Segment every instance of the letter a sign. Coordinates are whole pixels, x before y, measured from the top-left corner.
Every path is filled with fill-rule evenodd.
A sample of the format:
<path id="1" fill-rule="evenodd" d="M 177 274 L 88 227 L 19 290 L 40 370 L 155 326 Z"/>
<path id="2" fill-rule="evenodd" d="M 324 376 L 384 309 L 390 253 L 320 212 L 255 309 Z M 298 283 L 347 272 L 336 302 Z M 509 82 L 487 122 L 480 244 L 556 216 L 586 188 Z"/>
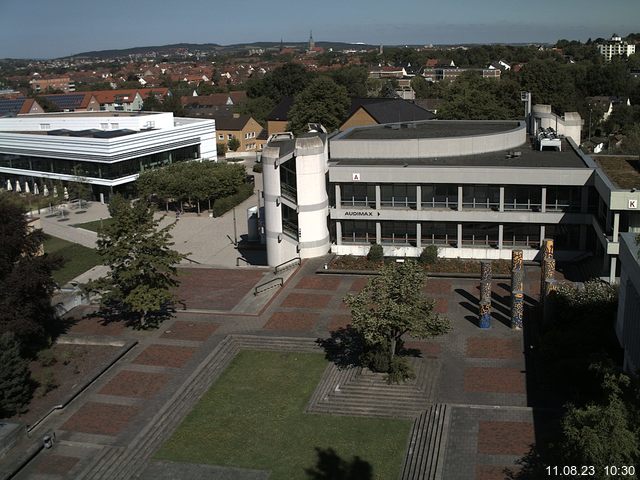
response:
<path id="1" fill-rule="evenodd" d="M 352 173 L 352 181 L 359 181 L 361 180 L 360 175 L 360 173 Z"/>

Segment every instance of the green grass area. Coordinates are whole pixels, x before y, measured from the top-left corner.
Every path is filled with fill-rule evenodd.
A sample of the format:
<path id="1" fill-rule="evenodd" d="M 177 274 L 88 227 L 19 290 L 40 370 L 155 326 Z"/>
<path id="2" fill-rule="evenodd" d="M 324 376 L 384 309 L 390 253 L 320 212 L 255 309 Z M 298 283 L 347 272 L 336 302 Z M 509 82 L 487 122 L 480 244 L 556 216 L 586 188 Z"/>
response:
<path id="1" fill-rule="evenodd" d="M 314 468 L 318 461 L 316 448 L 334 449 L 341 458 L 350 463 L 355 455 L 373 466 L 373 479 L 397 479 L 401 467 L 411 424 L 409 420 L 336 416 L 304 413 L 304 409 L 328 363 L 321 354 L 313 354 L 241 351 L 216 383 L 203 397 L 172 436 L 156 454 L 156 458 L 174 461 L 220 465 L 272 471 L 270 480 L 285 480 L 305 478 L 305 470 Z"/>
<path id="2" fill-rule="evenodd" d="M 65 261 L 64 265 L 59 269 L 53 272 L 53 277 L 57 283 L 61 286 L 93 267 L 101 263 L 101 260 L 96 251 L 96 250 L 55 237 L 47 236 L 44 242 L 44 251 L 47 253 L 55 253 L 60 255 Z"/>
<path id="3" fill-rule="evenodd" d="M 105 226 L 109 225 L 113 223 L 113 218 L 104 218 L 106 219 L 99 220 L 78 224 L 72 225 L 77 228 L 81 228 L 92 231 L 97 232 L 100 226 Z"/>

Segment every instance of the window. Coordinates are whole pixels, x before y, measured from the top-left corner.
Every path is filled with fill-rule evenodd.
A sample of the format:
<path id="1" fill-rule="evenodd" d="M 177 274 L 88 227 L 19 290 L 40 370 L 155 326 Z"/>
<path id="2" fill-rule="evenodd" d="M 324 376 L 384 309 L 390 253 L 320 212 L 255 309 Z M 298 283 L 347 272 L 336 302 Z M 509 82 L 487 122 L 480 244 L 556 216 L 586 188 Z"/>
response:
<path id="1" fill-rule="evenodd" d="M 546 206 L 546 211 L 579 211 L 581 203 L 581 187 L 552 186 L 554 187 L 547 187 Z"/>
<path id="2" fill-rule="evenodd" d="M 297 240 L 299 232 L 298 221 L 298 215 L 296 211 L 286 205 L 282 204 L 282 228 L 284 233 L 292 237 Z"/>
<path id="3" fill-rule="evenodd" d="M 426 209 L 431 208 L 445 208 L 456 209 L 458 202 L 458 190 L 457 185 L 445 184 L 434 184 L 430 185 L 421 185 L 421 207 Z"/>
<path id="4" fill-rule="evenodd" d="M 364 207 L 375 208 L 375 185 L 369 184 L 354 183 L 352 184 L 341 184 L 341 205 L 344 207 Z"/>
<path id="5" fill-rule="evenodd" d="M 224 134 L 219 134 L 218 137 L 219 140 L 224 140 Z"/>
<path id="6" fill-rule="evenodd" d="M 368 221 L 351 221 L 342 221 L 342 239 L 343 243 L 366 244 L 376 243 L 376 223 Z"/>
<path id="7" fill-rule="evenodd" d="M 541 186 L 524 186 L 506 186 L 504 196 L 504 210 L 520 210 L 539 211 L 541 206 Z"/>
<path id="8" fill-rule="evenodd" d="M 113 130 L 119 129 L 119 123 L 111 123 L 111 129 L 115 129 Z"/>
<path id="9" fill-rule="evenodd" d="M 227 137 L 228 141 L 229 140 L 233 139 L 233 134 L 228 134 Z"/>
<path id="10" fill-rule="evenodd" d="M 421 225 L 421 241 L 422 245 L 430 245 L 428 244 L 447 246 L 455 246 L 457 243 L 457 223 L 437 222 L 423 222 Z"/>
<path id="11" fill-rule="evenodd" d="M 283 196 L 293 201 L 297 201 L 297 190 L 296 167 L 296 162 L 295 158 L 280 164 L 280 177 L 281 191 Z"/>
<path id="12" fill-rule="evenodd" d="M 40 125 L 40 129 L 43 130 L 49 130 L 51 126 L 47 123 L 43 123 L 41 124 Z"/>
<path id="13" fill-rule="evenodd" d="M 382 234 L 381 243 L 391 245 L 416 245 L 416 222 L 391 221 L 381 222 L 381 232 Z"/>
<path id="14" fill-rule="evenodd" d="M 381 206 L 385 207 L 400 208 L 416 208 L 416 193 L 417 189 L 415 184 L 383 184 L 381 187 Z"/>
<path id="15" fill-rule="evenodd" d="M 475 246 L 496 247 L 498 244 L 498 238 L 499 228 L 497 224 L 489 223 L 472 223 L 468 224 L 463 224 L 462 229 L 462 242 L 463 246 Z"/>
<path id="16" fill-rule="evenodd" d="M 108 129 L 108 123 L 100 123 L 101 129 L 106 130 Z"/>
<path id="17" fill-rule="evenodd" d="M 497 210 L 499 207 L 499 186 L 489 185 L 463 185 L 463 208 L 482 209 L 488 209 Z"/>

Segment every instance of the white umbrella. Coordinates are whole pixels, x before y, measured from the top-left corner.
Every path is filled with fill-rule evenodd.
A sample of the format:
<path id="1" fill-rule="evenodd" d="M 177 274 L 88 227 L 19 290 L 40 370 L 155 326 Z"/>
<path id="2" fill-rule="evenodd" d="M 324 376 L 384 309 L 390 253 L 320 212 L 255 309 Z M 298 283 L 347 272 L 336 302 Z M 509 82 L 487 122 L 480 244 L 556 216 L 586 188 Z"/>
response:
<path id="1" fill-rule="evenodd" d="M 18 180 L 16 180 L 16 185 L 15 190 L 17 193 L 22 192 L 22 190 L 20 184 Z"/>
<path id="2" fill-rule="evenodd" d="M 57 185 L 56 187 L 54 184 L 53 191 L 53 197 L 58 197 Z"/>
<path id="3" fill-rule="evenodd" d="M 35 195 L 39 195 L 40 194 L 38 184 L 34 182 L 33 192 Z"/>
<path id="4" fill-rule="evenodd" d="M 64 200 L 69 200 L 69 195 L 67 187 L 64 187 L 64 191 L 63 194 Z"/>
<path id="5" fill-rule="evenodd" d="M 49 190 L 46 184 L 44 184 L 43 190 L 43 194 L 45 197 L 49 196 Z"/>
<path id="6" fill-rule="evenodd" d="M 9 180 L 7 180 L 7 191 L 13 191 L 13 187 L 11 181 Z"/>
<path id="7" fill-rule="evenodd" d="M 31 189 L 30 189 L 28 181 L 25 181 L 25 193 L 29 194 L 31 193 Z"/>

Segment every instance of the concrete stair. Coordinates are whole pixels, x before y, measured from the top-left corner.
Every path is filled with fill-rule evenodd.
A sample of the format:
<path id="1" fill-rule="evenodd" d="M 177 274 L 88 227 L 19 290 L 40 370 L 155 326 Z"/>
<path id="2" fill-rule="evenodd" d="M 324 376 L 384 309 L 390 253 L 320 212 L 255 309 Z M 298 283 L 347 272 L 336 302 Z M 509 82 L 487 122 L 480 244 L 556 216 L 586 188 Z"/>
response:
<path id="1" fill-rule="evenodd" d="M 435 361 L 425 361 L 413 358 L 414 371 L 417 379 L 403 384 L 387 384 L 384 374 L 375 373 L 363 368 L 339 369 L 332 363 L 326 370 L 307 407 L 307 412 L 354 416 L 370 416 L 400 418 L 414 418 L 431 405 L 435 394 L 434 390 L 439 372 L 439 363 Z"/>
<path id="2" fill-rule="evenodd" d="M 447 440 L 451 412 L 451 408 L 445 404 L 435 404 L 421 414 L 414 422 L 400 480 L 441 480 L 443 474 L 444 456 Z"/>

